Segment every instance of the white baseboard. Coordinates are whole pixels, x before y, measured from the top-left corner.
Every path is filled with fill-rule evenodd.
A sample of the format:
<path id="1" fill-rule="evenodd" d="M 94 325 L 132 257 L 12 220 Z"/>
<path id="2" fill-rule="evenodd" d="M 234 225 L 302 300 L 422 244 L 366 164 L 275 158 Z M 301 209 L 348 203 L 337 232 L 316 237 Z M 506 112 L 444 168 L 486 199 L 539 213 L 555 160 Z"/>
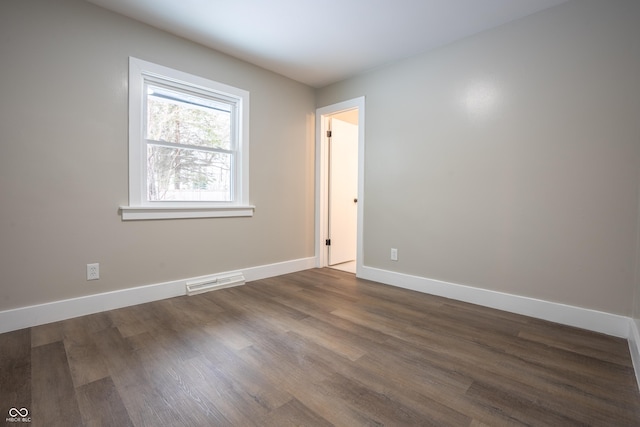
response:
<path id="1" fill-rule="evenodd" d="M 640 333 L 637 322 L 633 319 L 630 319 L 629 324 L 629 336 L 628 340 L 631 357 L 636 377 L 637 383 L 640 390 Z"/>
<path id="2" fill-rule="evenodd" d="M 627 339 L 638 384 L 640 388 L 640 325 L 628 317 L 562 304 L 441 281 L 363 266 L 358 273 L 358 277 L 377 282 L 453 299 L 577 327 Z M 178 296 L 186 295 L 186 282 L 200 279 L 208 276 L 200 276 L 180 280 L 97 294 L 8 310 L 0 311 L 0 333 L 26 328 L 76 317 Z M 241 269 L 242 270 L 216 273 L 216 276 L 242 272 L 248 282 L 309 269 L 316 268 L 316 256 L 289 261 Z"/>
<path id="3" fill-rule="evenodd" d="M 462 301 L 563 324 L 627 339 L 637 383 L 640 389 L 640 324 L 631 318 L 604 312 L 536 299 L 441 281 L 364 266 L 358 270 L 358 277 L 377 282 L 412 290 Z"/>
<path id="4" fill-rule="evenodd" d="M 415 276 L 364 266 L 358 273 L 358 277 L 390 285 L 471 303 L 567 325 L 624 338 L 629 338 L 629 318 L 624 316 L 552 302 L 462 285 Z"/>
<path id="5" fill-rule="evenodd" d="M 200 276 L 180 280 L 131 288 L 86 296 L 8 310 L 0 311 L 0 333 L 26 328 L 76 317 L 139 304 L 178 296 L 186 295 L 186 282 L 200 279 L 208 276 Z M 247 282 L 308 269 L 315 267 L 316 257 L 305 258 L 272 264 L 241 269 L 237 272 L 242 272 Z M 231 274 L 235 272 L 220 272 L 215 275 Z"/>

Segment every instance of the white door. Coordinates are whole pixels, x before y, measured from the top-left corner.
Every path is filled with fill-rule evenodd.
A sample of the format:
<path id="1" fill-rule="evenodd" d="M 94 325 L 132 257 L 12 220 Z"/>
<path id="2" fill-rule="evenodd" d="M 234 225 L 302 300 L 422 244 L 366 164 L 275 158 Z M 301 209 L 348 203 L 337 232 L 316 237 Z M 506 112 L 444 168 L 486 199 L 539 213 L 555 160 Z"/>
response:
<path id="1" fill-rule="evenodd" d="M 331 136 L 329 140 L 329 201 L 328 205 L 329 213 L 328 218 L 329 222 L 328 227 L 330 243 L 328 251 L 328 265 L 334 265 L 355 260 L 357 251 L 357 203 L 358 175 L 357 171 L 358 157 L 358 126 L 332 117 L 330 121 Z"/>

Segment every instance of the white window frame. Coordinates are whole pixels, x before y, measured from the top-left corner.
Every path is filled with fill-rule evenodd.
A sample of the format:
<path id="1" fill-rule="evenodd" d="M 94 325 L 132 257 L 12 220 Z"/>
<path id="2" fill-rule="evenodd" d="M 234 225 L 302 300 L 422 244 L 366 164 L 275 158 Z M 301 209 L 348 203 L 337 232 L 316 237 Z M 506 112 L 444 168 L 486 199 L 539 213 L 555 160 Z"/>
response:
<path id="1" fill-rule="evenodd" d="M 249 92 L 238 88 L 136 58 L 130 56 L 129 61 L 129 206 L 120 206 L 123 220 L 220 217 L 241 217 L 252 216 L 255 208 L 249 202 Z M 164 201 L 148 201 L 146 194 L 146 170 L 147 146 L 144 133 L 145 128 L 144 105 L 144 87 L 146 81 L 163 83 L 178 88 L 185 87 L 234 101 L 237 108 L 237 127 L 233 130 L 237 136 L 237 148 L 233 170 L 232 201 L 228 202 Z"/>

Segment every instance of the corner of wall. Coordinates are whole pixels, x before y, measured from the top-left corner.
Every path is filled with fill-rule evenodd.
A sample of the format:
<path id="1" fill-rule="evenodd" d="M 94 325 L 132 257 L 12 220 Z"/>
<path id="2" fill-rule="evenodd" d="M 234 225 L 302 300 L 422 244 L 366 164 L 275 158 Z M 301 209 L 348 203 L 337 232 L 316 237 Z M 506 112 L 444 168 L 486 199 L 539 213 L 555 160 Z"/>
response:
<path id="1" fill-rule="evenodd" d="M 638 323 L 635 319 L 631 318 L 629 322 L 629 335 L 628 340 L 630 353 L 638 387 L 640 391 L 640 333 Z"/>

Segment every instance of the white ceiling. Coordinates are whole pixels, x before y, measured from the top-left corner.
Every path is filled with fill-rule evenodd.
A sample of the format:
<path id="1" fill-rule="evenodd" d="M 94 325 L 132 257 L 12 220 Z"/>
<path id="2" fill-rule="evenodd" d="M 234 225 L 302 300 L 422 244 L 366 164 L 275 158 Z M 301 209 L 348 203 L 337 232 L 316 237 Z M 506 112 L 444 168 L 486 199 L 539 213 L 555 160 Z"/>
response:
<path id="1" fill-rule="evenodd" d="M 199 43 L 312 86 L 320 87 L 397 60 L 412 56 L 559 4 L 567 0 L 284 0 L 86 0 L 97 5 Z"/>

